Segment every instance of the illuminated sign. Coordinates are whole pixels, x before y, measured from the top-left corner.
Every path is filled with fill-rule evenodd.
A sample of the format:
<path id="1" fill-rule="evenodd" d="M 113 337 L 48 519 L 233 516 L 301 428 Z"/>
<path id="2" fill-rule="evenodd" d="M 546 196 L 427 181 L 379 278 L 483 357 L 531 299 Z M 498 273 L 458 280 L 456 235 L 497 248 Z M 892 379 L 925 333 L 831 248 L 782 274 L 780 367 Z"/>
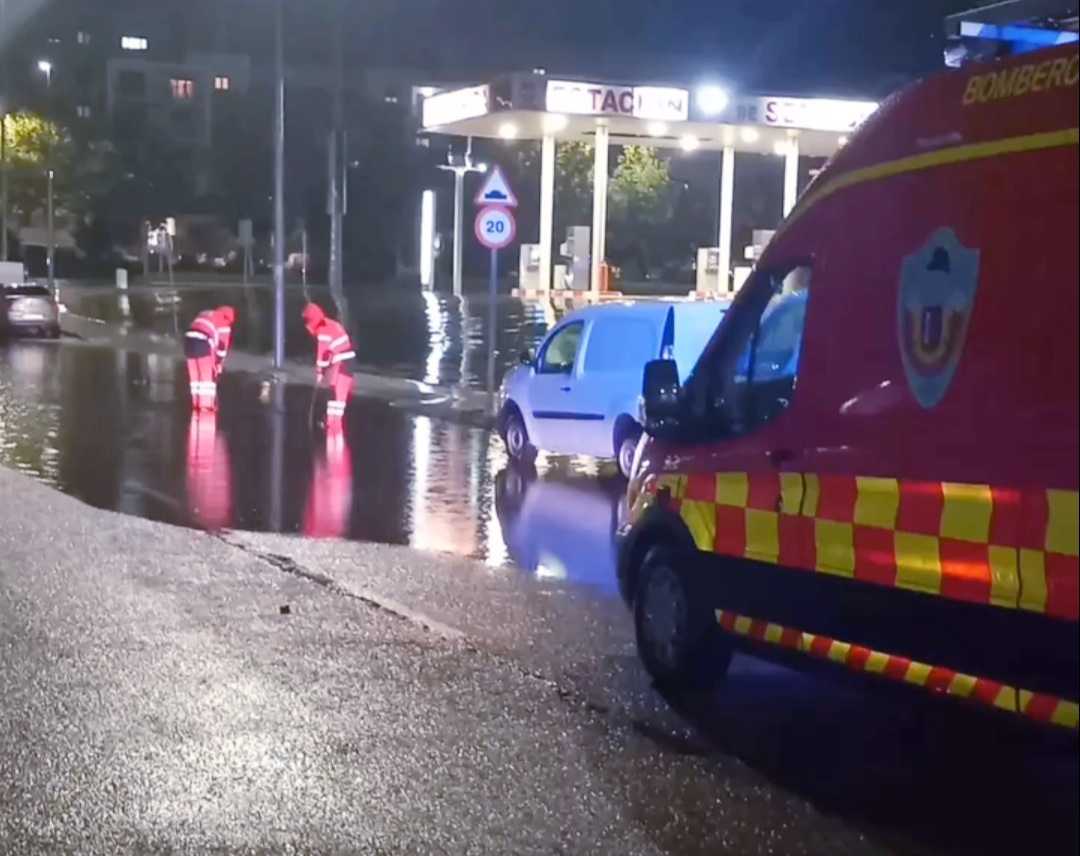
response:
<path id="1" fill-rule="evenodd" d="M 438 93 L 425 98 L 422 103 L 422 127 L 427 128 L 440 126 L 485 115 L 489 112 L 489 91 L 487 85 L 466 88 Z"/>
<path id="2" fill-rule="evenodd" d="M 688 120 L 689 111 L 689 92 L 681 89 L 649 86 L 631 87 L 553 80 L 547 82 L 545 105 L 548 112 L 582 115 L 602 115 L 623 116 L 655 121 L 679 122 Z"/>
<path id="3" fill-rule="evenodd" d="M 805 99 L 757 97 L 737 99 L 728 112 L 729 120 L 739 124 L 762 125 L 772 127 L 844 133 L 852 131 L 877 109 L 878 104 L 873 102 L 826 99 Z"/>

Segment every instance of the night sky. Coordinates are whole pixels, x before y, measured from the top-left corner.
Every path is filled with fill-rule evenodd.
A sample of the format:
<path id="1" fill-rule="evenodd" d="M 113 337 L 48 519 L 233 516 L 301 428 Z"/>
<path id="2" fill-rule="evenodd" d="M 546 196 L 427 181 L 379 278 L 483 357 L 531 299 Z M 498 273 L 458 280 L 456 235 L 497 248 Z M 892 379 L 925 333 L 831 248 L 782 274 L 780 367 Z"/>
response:
<path id="1" fill-rule="evenodd" d="M 339 30 L 345 33 L 350 64 L 438 71 L 437 79 L 474 79 L 541 66 L 552 72 L 632 81 L 685 82 L 714 79 L 734 89 L 769 90 L 793 94 L 879 95 L 920 74 L 942 68 L 943 16 L 987 0 L 288 0 L 288 52 L 295 61 L 327 62 L 330 40 Z M 151 0 L 155 5 L 170 6 L 196 31 L 226 30 L 230 47 L 270 60 L 273 0 Z M 7 0 L 10 25 L 57 0 Z M 79 0 L 100 7 L 138 7 L 148 0 Z"/>
<path id="2" fill-rule="evenodd" d="M 908 77 L 940 68 L 945 14 L 978 4 L 971 0 L 585 0 L 349 0 L 359 47 L 365 45 L 377 59 L 431 56 L 432 51 L 471 62 L 496 61 L 509 70 L 519 68 L 523 57 L 542 61 L 547 50 L 555 61 L 566 52 L 585 59 L 607 53 L 619 54 L 623 65 L 633 64 L 635 53 L 651 75 L 667 62 L 674 76 L 684 77 L 689 73 L 726 78 L 735 88 L 770 87 L 794 91 L 875 89 L 888 77 Z"/>

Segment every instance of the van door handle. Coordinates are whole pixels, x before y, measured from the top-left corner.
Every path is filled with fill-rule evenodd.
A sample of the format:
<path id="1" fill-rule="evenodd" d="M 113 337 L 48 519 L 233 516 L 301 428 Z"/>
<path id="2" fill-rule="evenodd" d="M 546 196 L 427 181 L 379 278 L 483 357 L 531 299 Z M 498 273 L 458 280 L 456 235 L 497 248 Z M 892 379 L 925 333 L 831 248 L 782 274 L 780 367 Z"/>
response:
<path id="1" fill-rule="evenodd" d="M 769 450 L 766 454 L 769 461 L 773 466 L 778 467 L 791 463 L 798 457 L 794 451 L 787 449 L 776 449 Z"/>
<path id="2" fill-rule="evenodd" d="M 561 388 L 560 386 L 560 391 L 565 391 L 563 392 L 571 391 L 571 387 L 569 386 L 562 386 Z"/>

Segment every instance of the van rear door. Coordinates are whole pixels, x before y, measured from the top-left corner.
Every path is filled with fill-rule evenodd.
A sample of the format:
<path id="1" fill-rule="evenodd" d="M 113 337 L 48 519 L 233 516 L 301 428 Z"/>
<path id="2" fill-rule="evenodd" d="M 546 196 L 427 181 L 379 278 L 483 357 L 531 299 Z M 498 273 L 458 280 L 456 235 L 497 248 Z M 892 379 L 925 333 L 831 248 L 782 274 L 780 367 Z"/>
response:
<path id="1" fill-rule="evenodd" d="M 685 383 L 705 348 L 714 334 L 730 305 L 730 301 L 710 301 L 708 302 L 676 304 L 671 307 L 671 339 L 672 351 L 671 356 L 677 363 L 681 382 Z"/>

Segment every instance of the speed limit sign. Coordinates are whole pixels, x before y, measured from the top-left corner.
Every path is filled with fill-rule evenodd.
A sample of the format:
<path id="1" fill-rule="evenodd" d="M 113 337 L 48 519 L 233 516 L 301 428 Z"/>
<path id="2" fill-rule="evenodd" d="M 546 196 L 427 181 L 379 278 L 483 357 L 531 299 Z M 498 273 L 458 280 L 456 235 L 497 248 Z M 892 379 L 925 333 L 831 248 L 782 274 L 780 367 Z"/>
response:
<path id="1" fill-rule="evenodd" d="M 496 206 L 488 206 L 481 209 L 477 214 L 474 225 L 475 234 L 479 242 L 485 247 L 492 250 L 498 250 L 506 247 L 513 242 L 516 236 L 516 221 L 511 211 L 505 208 Z"/>

